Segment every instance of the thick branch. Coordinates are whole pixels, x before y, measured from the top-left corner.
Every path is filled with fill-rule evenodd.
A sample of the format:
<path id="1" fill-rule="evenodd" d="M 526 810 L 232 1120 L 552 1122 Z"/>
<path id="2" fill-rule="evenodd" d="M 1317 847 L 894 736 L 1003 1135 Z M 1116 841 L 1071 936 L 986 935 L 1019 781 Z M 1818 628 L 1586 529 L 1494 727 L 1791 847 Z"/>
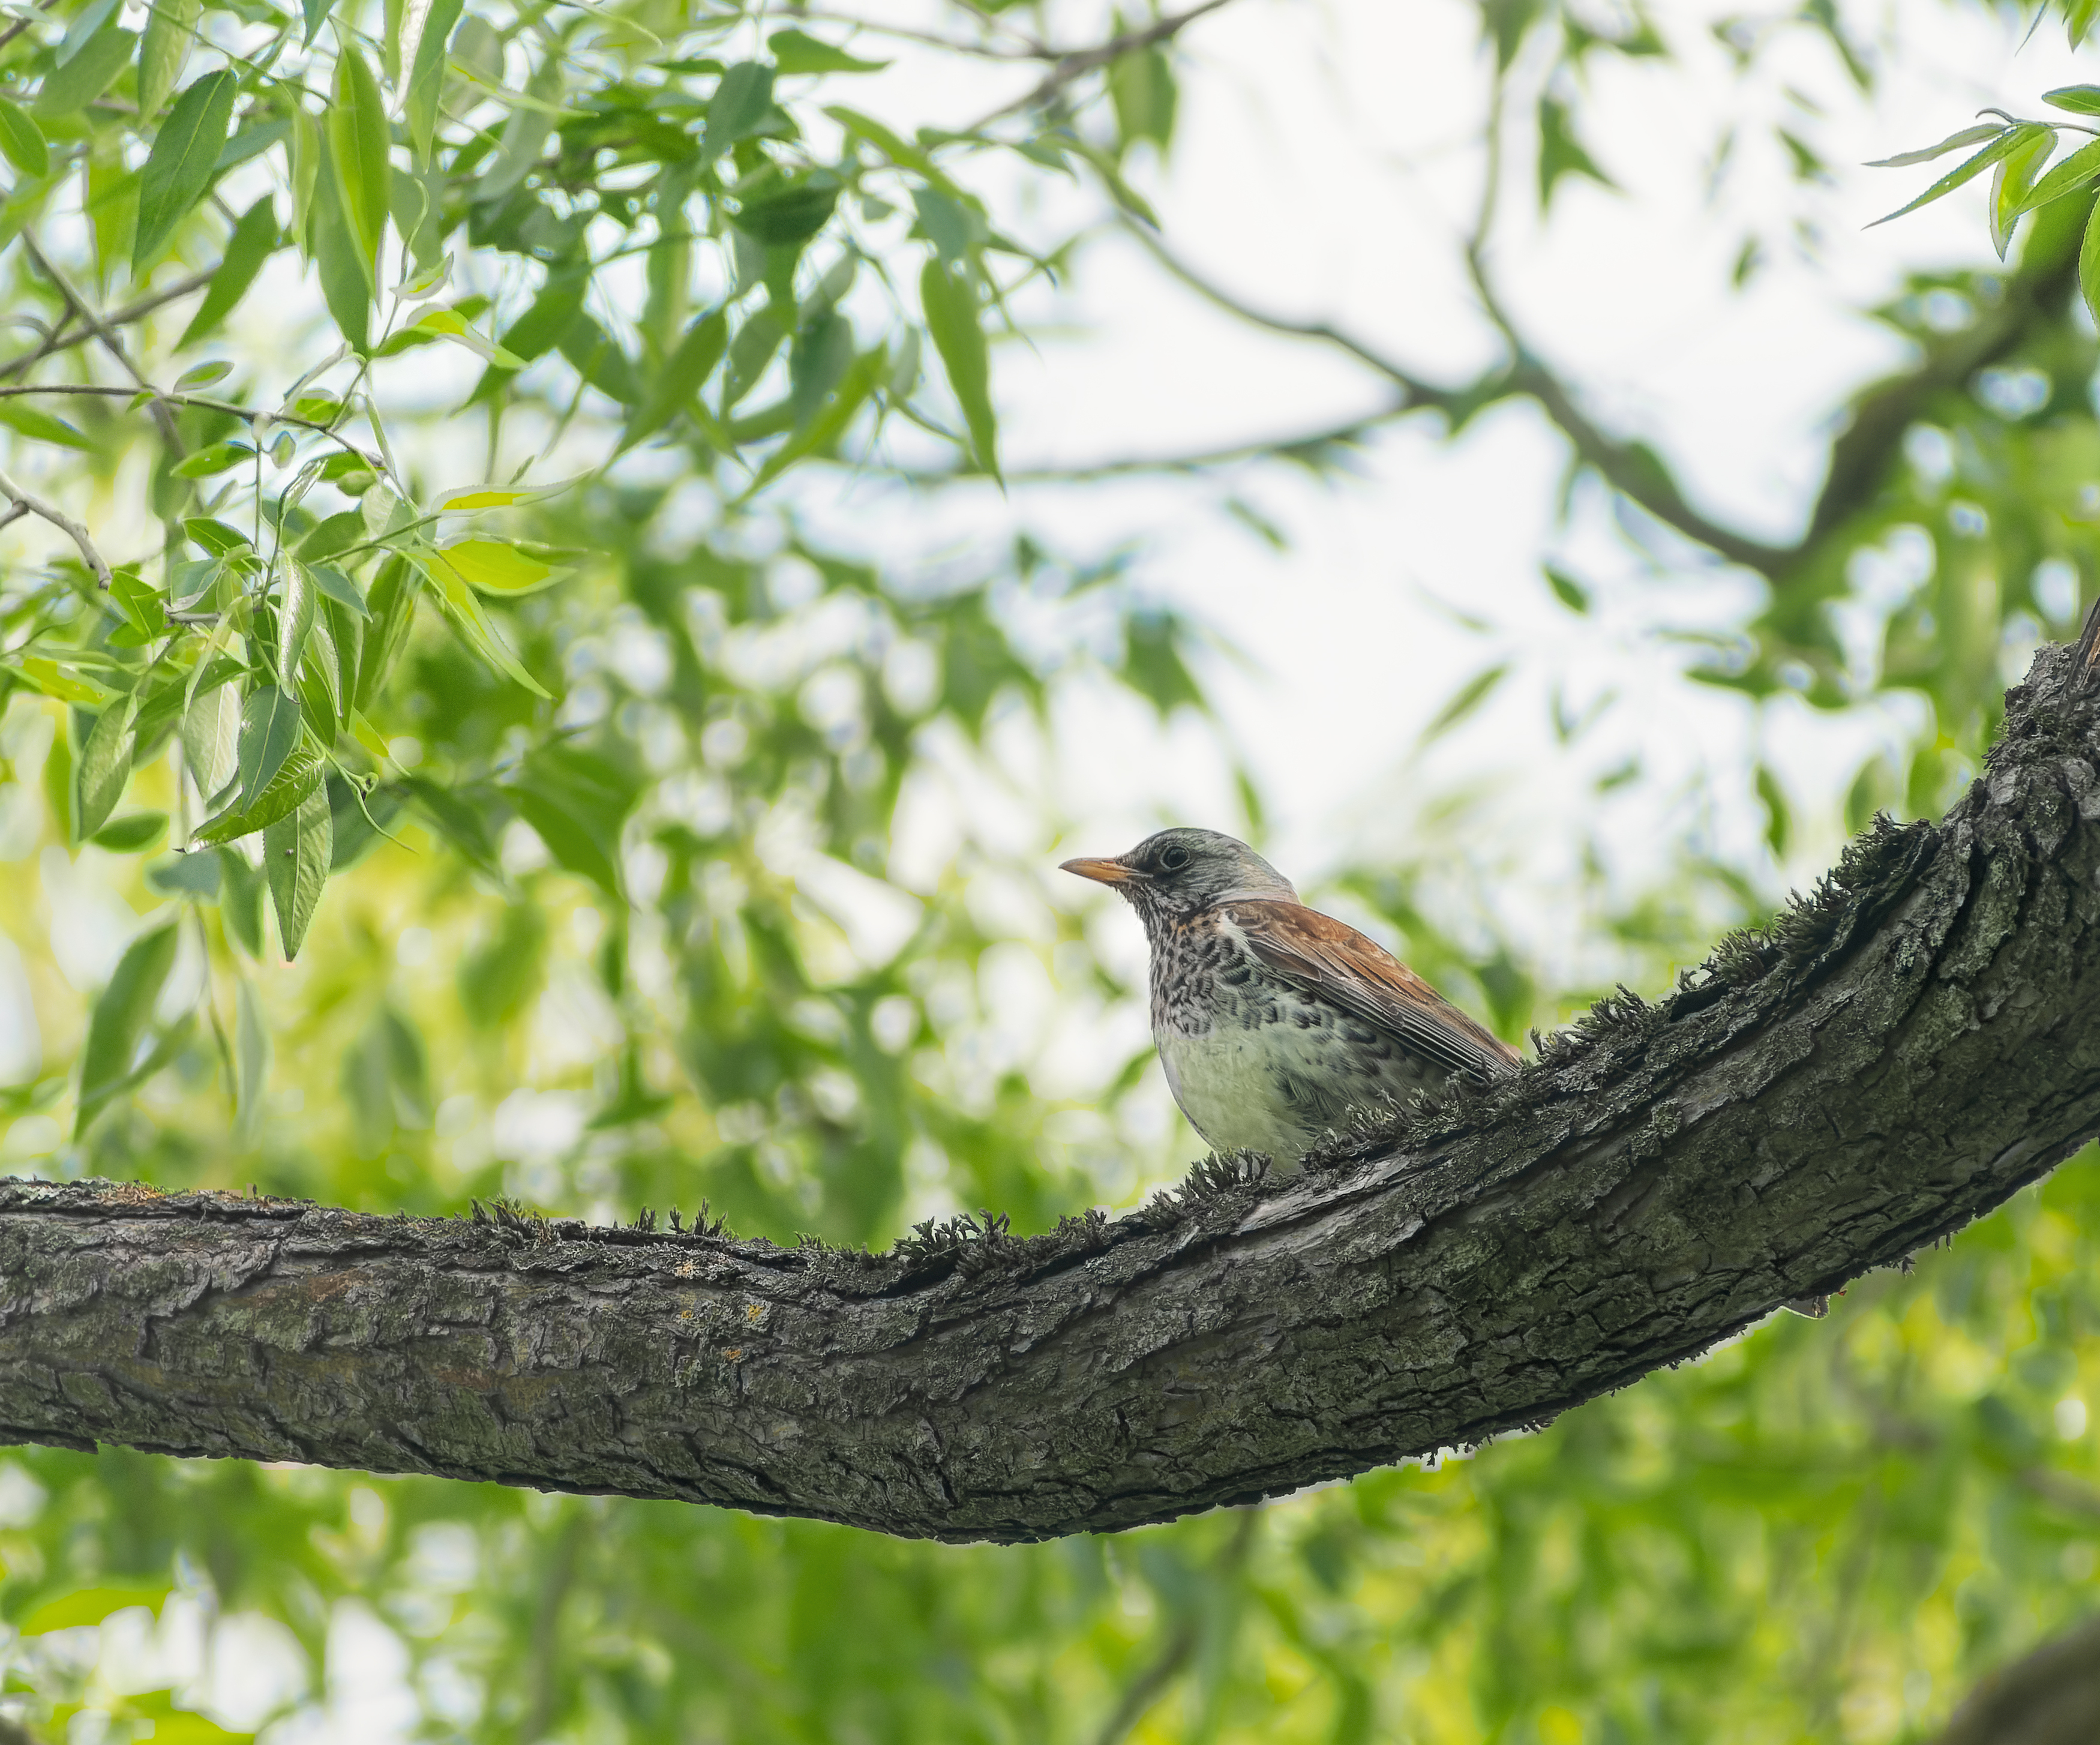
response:
<path id="1" fill-rule="evenodd" d="M 0 1435 L 74 1446 L 108 1439 L 169 1454 L 238 1456 L 721 1504 L 953 1540 L 1015 1540 L 1129 1526 L 1255 1499 L 1521 1429 L 1709 1348 L 1772 1311 L 1903 1258 L 2001 1204 L 2100 1131 L 2100 705 L 2086 649 L 2048 648 L 2016 692 L 1985 775 L 1939 825 L 1877 825 L 1819 890 L 1761 936 L 1733 935 L 1661 1006 L 1615 996 L 1515 1076 L 1392 1132 L 1338 1142 L 1286 1182 L 1222 1163 L 1118 1223 L 1094 1214 L 1027 1240 L 993 1227 L 929 1230 L 885 1257 L 521 1216 L 435 1222 L 102 1184 L 0 1183 Z"/>

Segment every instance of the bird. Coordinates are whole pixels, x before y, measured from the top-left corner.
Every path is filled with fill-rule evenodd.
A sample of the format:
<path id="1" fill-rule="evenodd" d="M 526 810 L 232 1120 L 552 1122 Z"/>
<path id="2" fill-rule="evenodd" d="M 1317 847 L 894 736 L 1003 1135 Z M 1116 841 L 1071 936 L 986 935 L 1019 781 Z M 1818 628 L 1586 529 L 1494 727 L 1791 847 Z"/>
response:
<path id="1" fill-rule="evenodd" d="M 1246 843 L 1214 830 L 1182 827 L 1160 831 L 1118 857 L 1065 859 L 1060 869 L 1112 887 L 1136 908 L 1149 944 L 1150 1025 L 1169 1088 L 1191 1124 L 1215 1151 L 1264 1153 L 1283 1172 L 1357 1110 L 1404 1102 L 1414 1091 L 1440 1089 L 1454 1073 L 1484 1084 L 1515 1070 L 1520 1057 L 1374 942 L 1344 922 L 1304 906 L 1292 884 Z"/>

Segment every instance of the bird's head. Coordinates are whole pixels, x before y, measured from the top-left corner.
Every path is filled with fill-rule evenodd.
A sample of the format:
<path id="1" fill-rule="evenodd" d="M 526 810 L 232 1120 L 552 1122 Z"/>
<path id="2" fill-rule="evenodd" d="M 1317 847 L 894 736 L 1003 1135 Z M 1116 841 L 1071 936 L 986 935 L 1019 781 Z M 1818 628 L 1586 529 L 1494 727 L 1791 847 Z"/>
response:
<path id="1" fill-rule="evenodd" d="M 1113 887 L 1136 908 L 1148 926 L 1185 917 L 1221 901 L 1242 897 L 1299 901 L 1294 886 L 1244 842 L 1215 831 L 1178 827 L 1158 833 L 1121 856 L 1108 859 L 1077 859 L 1061 863 L 1061 869 Z"/>

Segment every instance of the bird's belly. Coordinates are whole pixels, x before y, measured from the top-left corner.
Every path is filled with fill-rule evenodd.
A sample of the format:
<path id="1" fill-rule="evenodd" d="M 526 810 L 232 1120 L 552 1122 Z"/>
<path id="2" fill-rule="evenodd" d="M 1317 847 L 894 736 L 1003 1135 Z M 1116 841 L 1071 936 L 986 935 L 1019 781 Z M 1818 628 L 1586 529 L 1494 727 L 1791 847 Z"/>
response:
<path id="1" fill-rule="evenodd" d="M 1405 1094 L 1422 1080 L 1410 1062 L 1345 1020 L 1337 1023 L 1323 1011 L 1308 1011 L 1251 1026 L 1221 1022 L 1198 1034 L 1162 1027 L 1155 1039 L 1168 1082 L 1179 1105 L 1205 1140 L 1220 1151 L 1248 1150 L 1267 1153 L 1282 1165 L 1292 1163 L 1352 1108 Z"/>

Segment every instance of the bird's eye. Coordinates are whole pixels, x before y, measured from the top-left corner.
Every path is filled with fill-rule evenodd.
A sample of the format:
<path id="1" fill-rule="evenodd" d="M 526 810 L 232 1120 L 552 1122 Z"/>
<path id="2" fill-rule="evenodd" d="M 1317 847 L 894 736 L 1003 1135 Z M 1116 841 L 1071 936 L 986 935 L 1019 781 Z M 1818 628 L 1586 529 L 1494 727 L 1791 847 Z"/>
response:
<path id="1" fill-rule="evenodd" d="M 1190 853 L 1185 847 L 1173 846 L 1162 850 L 1159 857 L 1159 863 L 1162 868 L 1168 871 L 1179 871 L 1189 865 Z"/>

